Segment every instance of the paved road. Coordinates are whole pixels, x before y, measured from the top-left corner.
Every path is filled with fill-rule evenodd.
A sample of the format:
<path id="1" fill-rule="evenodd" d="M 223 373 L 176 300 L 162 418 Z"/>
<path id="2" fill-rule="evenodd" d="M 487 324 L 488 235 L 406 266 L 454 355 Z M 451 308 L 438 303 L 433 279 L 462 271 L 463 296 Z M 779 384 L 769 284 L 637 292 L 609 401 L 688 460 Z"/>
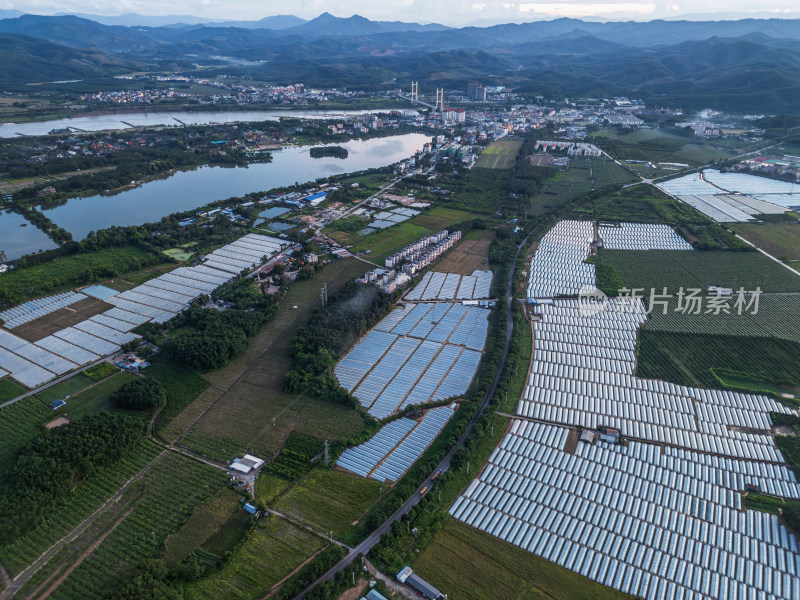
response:
<path id="1" fill-rule="evenodd" d="M 455 453 L 465 442 L 477 421 L 483 414 L 495 392 L 505 365 L 513 332 L 513 315 L 511 310 L 513 299 L 513 285 L 517 259 L 523 247 L 525 247 L 530 237 L 536 229 L 533 229 L 517 247 L 512 265 L 509 274 L 506 293 L 507 311 L 507 330 L 503 353 L 494 381 L 484 397 L 478 410 L 470 421 L 454 446 L 433 471 L 439 470 L 444 471 L 450 467 L 451 461 Z M 339 572 L 351 564 L 358 554 L 365 554 L 379 542 L 381 536 L 389 531 L 393 523 L 401 518 L 420 502 L 420 492 L 423 487 L 430 487 L 433 482 L 429 476 L 405 502 L 400 508 L 387 519 L 384 523 L 353 549 L 349 551 L 348 555 L 335 565 L 327 572 L 293 599 L 298 600 L 320 583 L 332 580 Z"/>

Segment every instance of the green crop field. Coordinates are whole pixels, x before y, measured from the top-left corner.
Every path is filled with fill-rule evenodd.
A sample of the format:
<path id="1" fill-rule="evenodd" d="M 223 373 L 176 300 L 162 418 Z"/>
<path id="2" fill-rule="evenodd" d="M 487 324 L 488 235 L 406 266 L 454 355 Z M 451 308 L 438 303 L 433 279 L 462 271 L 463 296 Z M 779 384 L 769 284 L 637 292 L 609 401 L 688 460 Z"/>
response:
<path id="1" fill-rule="evenodd" d="M 605 136 L 605 142 L 601 139 L 597 143 L 617 159 L 644 160 L 654 162 L 669 162 L 686 163 L 694 166 L 708 163 L 715 160 L 732 156 L 737 153 L 732 149 L 719 148 L 715 144 L 693 135 L 685 135 L 657 129 L 642 128 L 632 132 L 618 135 L 613 130 L 606 130 L 599 132 Z"/>
<path id="2" fill-rule="evenodd" d="M 63 382 L 48 388 L 36 394 L 43 402 L 48 403 L 58 399 L 62 399 L 79 391 L 95 383 L 95 381 L 83 374 L 78 374 Z"/>
<path id="3" fill-rule="evenodd" d="M 122 371 L 97 383 L 90 381 L 93 385 L 70 396 L 67 400 L 67 405 L 62 409 L 70 419 L 76 419 L 86 415 L 95 413 L 105 410 L 113 410 L 109 400 L 111 394 L 125 383 L 136 378 L 132 373 Z M 147 418 L 148 414 L 132 413 L 136 416 Z"/>
<path id="4" fill-rule="evenodd" d="M 53 512 L 40 524 L 12 543 L 0 548 L 0 561 L 14 577 L 53 544 L 69 533 L 117 492 L 124 483 L 154 460 L 163 451 L 156 444 L 146 441 L 111 467 L 97 470 L 84 481 L 75 487 L 59 506 L 54 507 Z M 43 577 L 60 564 L 59 557 L 55 557 L 42 572 Z"/>
<path id="5" fill-rule="evenodd" d="M 335 536 L 339 536 L 373 504 L 378 501 L 382 490 L 389 487 L 376 481 L 361 478 L 341 472 L 324 469 L 314 469 L 287 492 L 281 496 L 275 504 L 275 508 L 280 512 L 289 515 L 321 532 L 333 531 Z"/>
<path id="6" fill-rule="evenodd" d="M 294 283 L 279 307 L 275 318 L 267 324 L 258 335 L 250 340 L 244 355 L 222 369 L 202 375 L 209 386 L 160 432 L 168 440 L 180 440 L 185 446 L 221 461 L 228 461 L 246 451 L 270 459 L 277 453 L 291 430 L 320 439 L 334 440 L 349 437 L 362 430 L 363 422 L 357 411 L 319 399 L 286 393 L 283 389 L 285 375 L 288 371 L 290 351 L 295 332 L 310 316 L 310 309 L 318 304 L 318 289 L 326 282 L 331 294 L 347 281 L 364 272 L 364 264 L 354 260 L 332 262 L 312 279 Z"/>
<path id="7" fill-rule="evenodd" d="M 638 180 L 633 174 L 616 163 L 605 158 L 595 158 L 575 157 L 571 162 L 569 168 L 564 172 L 560 172 L 542 184 L 541 192 L 532 199 L 530 213 L 535 214 L 542 214 L 550 208 L 556 207 L 587 193 L 620 184 L 632 182 Z"/>
<path id="8" fill-rule="evenodd" d="M 437 206 L 414 218 L 412 223 L 423 226 L 435 231 L 451 227 L 453 224 L 469 220 L 479 216 L 474 213 L 468 211 L 449 208 L 442 206 Z"/>
<path id="9" fill-rule="evenodd" d="M 797 316 L 800 312 L 800 294 L 776 294 L 760 296 L 757 314 L 743 307 L 741 315 L 735 305 L 735 296 L 731 298 L 728 304 L 730 312 L 716 314 L 708 312 L 707 303 L 700 314 L 685 314 L 677 310 L 678 306 L 675 299 L 670 301 L 665 315 L 662 307 L 658 306 L 651 312 L 649 322 L 644 326 L 647 331 L 659 331 L 676 333 L 750 337 L 763 337 L 779 339 L 800 343 L 800 330 L 797 326 Z"/>
<path id="10" fill-rule="evenodd" d="M 789 223 L 747 223 L 735 224 L 734 228 L 737 233 L 766 252 L 784 261 L 795 261 L 800 260 L 800 223 L 793 222 Z"/>
<path id="11" fill-rule="evenodd" d="M 24 393 L 26 390 L 15 382 L 6 378 L 0 379 L 0 402 L 4 402 L 12 399 Z"/>
<path id="12" fill-rule="evenodd" d="M 474 166 L 480 168 L 499 169 L 510 169 L 514 166 L 517 154 L 523 143 L 523 140 L 509 139 L 502 139 L 492 143 L 492 144 L 483 150 Z"/>
<path id="13" fill-rule="evenodd" d="M 759 337 L 739 337 L 732 335 L 707 335 L 663 332 L 644 329 L 639 332 L 637 375 L 644 378 L 667 380 L 681 385 L 707 387 L 719 387 L 720 383 L 711 371 L 727 370 L 742 374 L 739 378 L 745 381 L 788 382 L 800 383 L 800 344 L 778 339 Z"/>
<path id="14" fill-rule="evenodd" d="M 306 559 L 323 548 L 326 544 L 323 539 L 295 526 L 279 517 L 272 516 L 261 519 L 252 533 L 221 570 L 202 580 L 191 584 L 185 588 L 184 595 L 185 600 L 217 600 L 223 598 L 231 600 L 248 600 L 262 598 L 269 594 L 272 587 L 288 575 Z"/>
<path id="15" fill-rule="evenodd" d="M 176 566 L 201 546 L 219 530 L 234 514 L 241 506 L 240 502 L 241 496 L 232 489 L 226 487 L 197 508 L 178 532 L 167 537 L 164 543 L 164 560 L 168 567 Z"/>
<path id="16" fill-rule="evenodd" d="M 227 477 L 223 472 L 175 453 L 166 453 L 156 461 L 149 472 L 129 490 L 135 499 L 131 505 L 132 510 L 108 536 L 66 579 L 49 597 L 56 599 L 91 598 L 105 598 L 108 592 L 127 580 L 143 559 L 160 557 L 165 538 L 179 530 L 187 517 L 195 508 L 227 485 Z"/>
<path id="17" fill-rule="evenodd" d="M 56 414 L 46 404 L 35 397 L 29 397 L 4 408 L 0 409 L 0 473 L 11 466 L 13 460 L 20 448 L 24 445 L 39 432 L 42 425 L 53 418 Z"/>
<path id="18" fill-rule="evenodd" d="M 800 292 L 800 278 L 792 272 L 757 252 L 693 251 L 649 251 L 603 250 L 600 254 L 601 261 L 614 267 L 628 288 L 644 288 L 648 293 L 652 287 L 660 293 L 665 286 L 668 292 L 675 294 L 681 288 L 700 288 L 705 292 L 708 286 L 714 285 L 735 289 L 755 290 L 759 286 L 763 292 Z"/>
<path id="19" fill-rule="evenodd" d="M 454 520 L 449 520 L 413 563 L 414 571 L 450 597 L 462 600 L 513 600 L 543 598 L 562 600 L 585 598 L 594 600 L 632 598 L 631 597 L 596 583 L 523 550 Z"/>
<path id="20" fill-rule="evenodd" d="M 365 237 L 354 245 L 353 252 L 371 250 L 370 260 L 380 263 L 380 259 L 421 238 L 432 233 L 432 229 L 416 223 L 415 218 L 369 235 Z"/>

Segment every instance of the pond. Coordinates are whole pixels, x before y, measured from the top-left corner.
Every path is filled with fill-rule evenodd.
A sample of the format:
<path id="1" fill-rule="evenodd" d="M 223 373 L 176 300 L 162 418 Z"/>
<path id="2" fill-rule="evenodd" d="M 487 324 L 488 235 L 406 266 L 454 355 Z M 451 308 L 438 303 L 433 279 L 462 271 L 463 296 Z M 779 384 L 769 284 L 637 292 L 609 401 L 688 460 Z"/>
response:
<path id="1" fill-rule="evenodd" d="M 0 262 L 17 259 L 24 255 L 55 248 L 57 244 L 51 240 L 48 236 L 20 215 L 10 211 L 0 211 Z"/>

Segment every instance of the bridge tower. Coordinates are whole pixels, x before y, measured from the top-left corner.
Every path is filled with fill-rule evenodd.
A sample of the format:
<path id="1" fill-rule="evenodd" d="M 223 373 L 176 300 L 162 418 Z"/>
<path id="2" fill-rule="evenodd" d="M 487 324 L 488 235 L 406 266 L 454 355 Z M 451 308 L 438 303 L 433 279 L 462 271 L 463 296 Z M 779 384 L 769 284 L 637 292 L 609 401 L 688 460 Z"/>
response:
<path id="1" fill-rule="evenodd" d="M 411 84 L 411 100 L 414 101 L 418 101 L 418 82 L 416 81 L 412 81 Z"/>
<path id="2" fill-rule="evenodd" d="M 444 90 L 437 88 L 436 93 L 436 106 L 435 110 L 444 112 Z"/>

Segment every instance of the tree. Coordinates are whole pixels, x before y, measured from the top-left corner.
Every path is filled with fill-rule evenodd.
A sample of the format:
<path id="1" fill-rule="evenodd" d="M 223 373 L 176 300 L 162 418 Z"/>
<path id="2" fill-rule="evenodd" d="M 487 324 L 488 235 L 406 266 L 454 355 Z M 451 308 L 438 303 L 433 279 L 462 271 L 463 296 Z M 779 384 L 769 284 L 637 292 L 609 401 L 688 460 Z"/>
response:
<path id="1" fill-rule="evenodd" d="M 137 378 L 125 384 L 111 395 L 111 401 L 113 406 L 117 408 L 140 410 L 152 410 L 164 403 L 166 398 L 164 388 L 158 380 L 149 378 Z"/>

